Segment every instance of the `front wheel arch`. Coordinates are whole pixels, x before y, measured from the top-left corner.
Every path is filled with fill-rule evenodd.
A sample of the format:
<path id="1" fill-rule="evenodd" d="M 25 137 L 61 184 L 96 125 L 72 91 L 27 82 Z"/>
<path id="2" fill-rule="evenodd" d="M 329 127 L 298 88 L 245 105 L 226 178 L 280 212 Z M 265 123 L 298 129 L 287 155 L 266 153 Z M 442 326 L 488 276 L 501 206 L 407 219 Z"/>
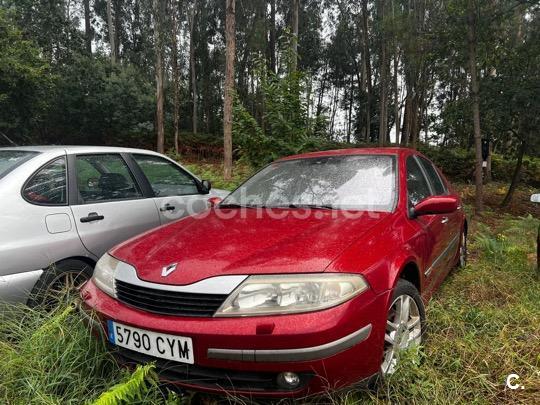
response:
<path id="1" fill-rule="evenodd" d="M 27 300 L 27 306 L 34 307 L 41 305 L 44 301 L 48 289 L 62 274 L 70 272 L 74 273 L 78 272 L 87 279 L 91 277 L 96 263 L 90 258 L 86 257 L 72 257 L 60 260 L 48 266 L 43 272 L 33 288 Z"/>
<path id="2" fill-rule="evenodd" d="M 402 268 L 394 282 L 393 288 L 395 288 L 400 279 L 406 280 L 414 286 L 420 294 L 422 291 L 422 284 L 420 272 L 419 268 L 414 261 L 409 261 L 402 266 Z"/>

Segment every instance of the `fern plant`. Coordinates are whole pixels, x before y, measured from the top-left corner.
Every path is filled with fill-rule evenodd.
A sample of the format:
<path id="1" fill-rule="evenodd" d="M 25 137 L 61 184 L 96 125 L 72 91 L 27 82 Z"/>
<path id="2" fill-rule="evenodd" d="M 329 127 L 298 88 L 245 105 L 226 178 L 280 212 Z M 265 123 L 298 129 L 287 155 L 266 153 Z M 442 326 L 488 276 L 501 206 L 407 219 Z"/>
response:
<path id="1" fill-rule="evenodd" d="M 126 403 L 131 403 L 137 400 L 142 400 L 145 393 L 147 393 L 152 386 L 156 386 L 158 381 L 154 364 L 138 365 L 136 369 L 126 381 L 117 384 L 107 391 L 100 395 L 100 396 L 92 405 L 116 405 Z"/>

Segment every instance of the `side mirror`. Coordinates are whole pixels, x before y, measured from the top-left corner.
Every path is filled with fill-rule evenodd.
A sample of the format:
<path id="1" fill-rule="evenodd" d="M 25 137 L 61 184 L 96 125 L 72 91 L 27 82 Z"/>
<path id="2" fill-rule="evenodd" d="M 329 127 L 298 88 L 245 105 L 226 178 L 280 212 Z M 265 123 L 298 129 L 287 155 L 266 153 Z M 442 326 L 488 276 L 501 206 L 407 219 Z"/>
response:
<path id="1" fill-rule="evenodd" d="M 530 200 L 531 202 L 540 203 L 540 194 L 533 194 L 532 196 L 531 194 L 531 198 Z"/>
<path id="2" fill-rule="evenodd" d="M 210 181 L 208 180 L 203 180 L 202 179 L 201 184 L 203 188 L 205 193 L 207 193 L 211 190 L 212 186 Z"/>
<path id="3" fill-rule="evenodd" d="M 440 214 L 444 214 L 451 213 L 457 210 L 459 204 L 457 196 L 447 195 L 449 196 L 431 196 L 426 198 L 418 203 L 413 209 L 414 215 L 415 217 L 425 215 Z"/>
<path id="4" fill-rule="evenodd" d="M 214 207 L 219 204 L 222 200 L 220 197 L 212 197 L 208 199 L 208 204 L 209 202 L 210 207 Z"/>

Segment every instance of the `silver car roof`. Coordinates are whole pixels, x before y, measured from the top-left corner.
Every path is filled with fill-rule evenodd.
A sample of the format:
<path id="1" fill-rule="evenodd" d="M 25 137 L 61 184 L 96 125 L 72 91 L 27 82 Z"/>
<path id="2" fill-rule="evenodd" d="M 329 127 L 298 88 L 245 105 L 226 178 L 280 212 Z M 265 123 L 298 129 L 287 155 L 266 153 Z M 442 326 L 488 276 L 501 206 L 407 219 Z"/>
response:
<path id="1" fill-rule="evenodd" d="M 52 152 L 73 154 L 82 153 L 110 152 L 123 153 L 140 153 L 160 155 L 160 154 L 151 150 L 118 147 L 100 146 L 83 146 L 55 145 L 41 146 L 37 146 L 28 146 L 0 147 L 0 151 L 5 150 L 18 150 L 22 151 L 47 152 Z"/>

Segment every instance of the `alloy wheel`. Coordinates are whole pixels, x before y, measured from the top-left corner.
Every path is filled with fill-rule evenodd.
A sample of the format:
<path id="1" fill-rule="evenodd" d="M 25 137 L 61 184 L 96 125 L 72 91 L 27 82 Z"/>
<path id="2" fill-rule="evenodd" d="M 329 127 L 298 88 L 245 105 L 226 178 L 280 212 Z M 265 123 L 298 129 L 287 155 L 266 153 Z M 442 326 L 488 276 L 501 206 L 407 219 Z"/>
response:
<path id="1" fill-rule="evenodd" d="M 421 340 L 422 329 L 420 312 L 416 301 L 409 295 L 404 294 L 399 296 L 393 301 L 388 314 L 385 336 L 383 361 L 381 367 L 381 371 L 383 375 L 388 375 L 395 372 L 399 356 L 399 352 L 420 344 Z"/>

